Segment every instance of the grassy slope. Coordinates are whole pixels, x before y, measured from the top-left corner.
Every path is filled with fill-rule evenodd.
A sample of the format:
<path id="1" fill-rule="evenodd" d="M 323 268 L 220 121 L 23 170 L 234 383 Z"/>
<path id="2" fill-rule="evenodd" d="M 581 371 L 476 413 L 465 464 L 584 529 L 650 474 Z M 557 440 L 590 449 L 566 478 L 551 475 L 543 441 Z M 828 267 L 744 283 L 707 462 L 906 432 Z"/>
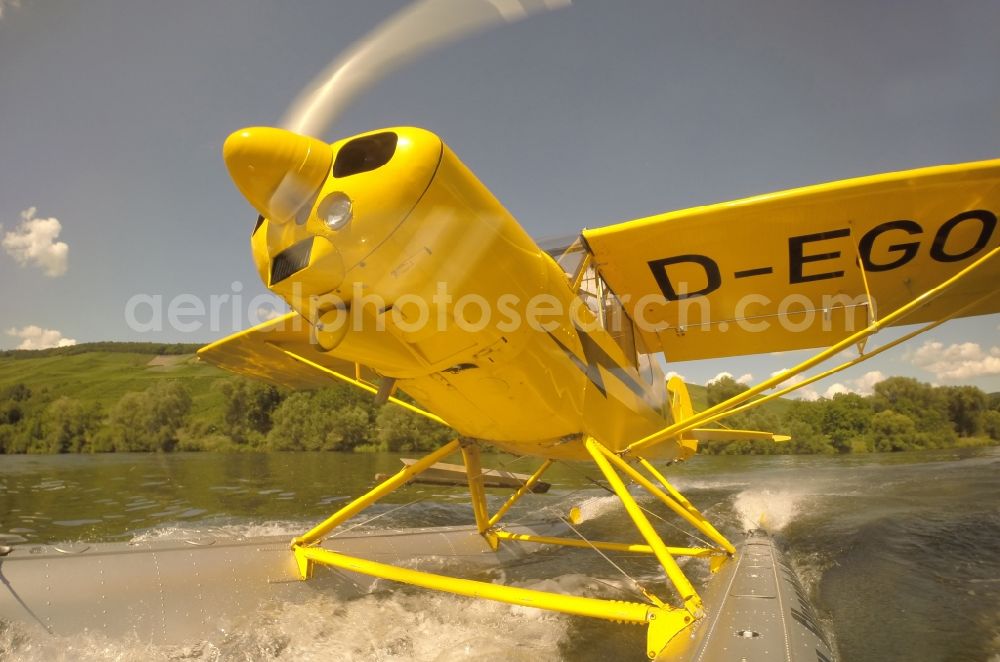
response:
<path id="1" fill-rule="evenodd" d="M 107 343 L 100 343 L 92 351 L 85 344 L 59 350 L 36 352 L 8 352 L 0 356 L 0 390 L 21 381 L 35 391 L 47 387 L 54 397 L 67 396 L 86 402 L 99 402 L 106 411 L 126 392 L 146 390 L 156 379 L 181 380 L 193 398 L 192 416 L 195 421 L 216 418 L 223 404 L 222 397 L 212 386 L 217 380 L 228 377 L 229 373 L 197 360 L 193 354 L 159 355 L 147 347 L 116 344 L 113 351 L 108 351 Z M 705 386 L 689 384 L 689 390 L 696 412 L 706 408 L 707 395 Z M 764 406 L 780 417 L 789 404 L 789 400 L 779 399 Z"/>
<path id="2" fill-rule="evenodd" d="M 46 388 L 55 396 L 68 396 L 84 402 L 99 402 L 107 410 L 123 395 L 130 391 L 143 391 L 157 380 L 165 379 L 182 381 L 192 396 L 193 403 L 192 414 L 195 419 L 207 418 L 222 406 L 222 396 L 211 387 L 218 379 L 227 377 L 229 373 L 197 360 L 192 354 L 167 357 L 167 365 L 149 365 L 155 354 L 123 352 L 93 351 L 66 355 L 56 355 L 33 357 L 25 352 L 16 357 L 0 356 L 0 390 L 20 382 L 35 390 Z"/>

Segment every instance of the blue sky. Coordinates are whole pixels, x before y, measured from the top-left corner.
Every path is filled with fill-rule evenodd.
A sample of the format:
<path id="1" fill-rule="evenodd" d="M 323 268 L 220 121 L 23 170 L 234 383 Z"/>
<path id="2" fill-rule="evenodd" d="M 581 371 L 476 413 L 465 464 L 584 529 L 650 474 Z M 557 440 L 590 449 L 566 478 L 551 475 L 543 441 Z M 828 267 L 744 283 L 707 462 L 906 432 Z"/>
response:
<path id="1" fill-rule="evenodd" d="M 536 239 L 676 209 L 863 174 L 1000 157 L 999 3 L 994 2 L 840 2 L 773 0 L 763 4 L 684 1 L 609 2 L 578 0 L 568 9 L 538 15 L 433 52 L 375 86 L 346 112 L 326 139 L 404 123 L 439 133 Z M 31 342 L 122 340 L 206 342 L 243 327 L 249 301 L 265 292 L 253 270 L 247 239 L 256 216 L 228 179 L 219 151 L 227 134 L 245 125 L 276 124 L 295 95 L 339 52 L 405 4 L 399 1 L 115 0 L 0 0 L 0 236 L 18 235 L 0 251 L 0 348 Z M 970 383 L 1000 391 L 1000 315 L 953 322 L 813 389 L 817 393 L 866 388 L 878 375 L 904 374 L 939 383 Z M 240 295 L 242 311 L 225 306 L 218 327 L 141 333 L 126 324 L 126 304 L 136 294 L 163 297 Z M 793 353 L 672 365 L 691 382 L 703 383 L 722 371 L 762 378 L 806 355 Z"/>

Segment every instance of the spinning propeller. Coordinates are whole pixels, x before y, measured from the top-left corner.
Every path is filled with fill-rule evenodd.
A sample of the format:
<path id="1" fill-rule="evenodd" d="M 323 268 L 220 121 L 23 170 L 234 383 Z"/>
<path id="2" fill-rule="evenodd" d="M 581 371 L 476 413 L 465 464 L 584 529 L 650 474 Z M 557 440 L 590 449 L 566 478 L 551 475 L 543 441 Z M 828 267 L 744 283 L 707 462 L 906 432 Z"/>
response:
<path id="1" fill-rule="evenodd" d="M 332 155 L 328 145 L 320 139 L 307 136 L 322 136 L 355 97 L 392 72 L 433 49 L 497 26 L 513 23 L 539 11 L 556 9 L 570 5 L 569 0 L 416 0 L 379 25 L 369 34 L 351 46 L 322 72 L 291 105 L 282 123 L 284 129 L 250 128 L 233 133 L 224 143 L 223 154 L 232 178 L 241 192 L 260 213 L 275 223 L 282 224 L 301 214 L 307 214 L 330 170 Z"/>

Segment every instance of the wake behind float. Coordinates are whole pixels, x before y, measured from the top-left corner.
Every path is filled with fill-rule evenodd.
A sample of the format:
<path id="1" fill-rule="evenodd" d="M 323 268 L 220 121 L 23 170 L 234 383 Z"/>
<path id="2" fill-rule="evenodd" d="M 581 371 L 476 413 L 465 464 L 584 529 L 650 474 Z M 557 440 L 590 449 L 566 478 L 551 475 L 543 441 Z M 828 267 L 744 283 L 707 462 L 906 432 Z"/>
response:
<path id="1" fill-rule="evenodd" d="M 0 621 L 19 624 L 32 638 L 69 637 L 93 630 L 150 644 L 190 644 L 253 624 L 255 617 L 288 603 L 303 603 L 321 592 L 347 602 L 374 589 L 376 581 L 369 575 L 334 569 L 317 572 L 314 582 L 302 582 L 285 536 L 248 538 L 205 535 L 180 539 L 130 543 L 21 544 L 0 548 Z M 796 575 L 768 534 L 755 529 L 737 547 L 736 555 L 711 579 L 703 594 L 705 615 L 658 654 L 655 660 L 832 662 L 835 658 Z M 413 567 L 461 564 L 465 567 L 510 566 L 530 552 L 520 546 L 504 546 L 498 555 L 472 525 L 347 533 L 324 541 L 321 549 L 352 556 L 362 554 L 378 562 Z M 565 525 L 557 521 L 510 527 L 511 534 L 537 536 L 565 534 Z"/>

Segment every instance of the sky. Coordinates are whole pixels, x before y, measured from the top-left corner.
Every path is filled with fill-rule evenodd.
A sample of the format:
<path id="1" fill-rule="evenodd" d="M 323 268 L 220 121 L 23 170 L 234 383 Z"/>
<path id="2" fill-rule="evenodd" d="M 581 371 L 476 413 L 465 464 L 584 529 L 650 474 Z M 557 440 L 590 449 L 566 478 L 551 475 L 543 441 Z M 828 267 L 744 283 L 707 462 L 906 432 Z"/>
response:
<path id="1" fill-rule="evenodd" d="M 572 6 L 474 36 L 431 53 L 380 82 L 347 109 L 325 140 L 387 126 L 415 124 L 440 135 L 536 239 L 553 237 L 675 209 L 873 173 L 1000 157 L 1000 39 L 1000 2 L 770 0 L 764 2 L 575 0 Z M 248 239 L 256 214 L 235 190 L 222 163 L 221 144 L 229 133 L 245 126 L 276 124 L 301 89 L 341 51 L 405 4 L 400 1 L 182 0 L 0 0 L 0 349 L 28 348 L 94 341 L 207 342 L 245 327 L 270 303 L 251 263 Z M 1000 392 L 1000 315 L 954 321 L 812 388 L 807 398 L 848 390 L 865 393 L 883 376 L 904 375 L 939 384 L 970 384 Z M 755 382 L 810 355 L 807 351 L 668 365 L 694 384 L 725 374 Z M 218 314 L 175 329 L 165 322 L 170 302 L 216 297 Z M 158 302 L 164 324 L 139 315 L 136 301 Z M 878 336 L 874 344 L 899 336 L 896 330 Z"/>

